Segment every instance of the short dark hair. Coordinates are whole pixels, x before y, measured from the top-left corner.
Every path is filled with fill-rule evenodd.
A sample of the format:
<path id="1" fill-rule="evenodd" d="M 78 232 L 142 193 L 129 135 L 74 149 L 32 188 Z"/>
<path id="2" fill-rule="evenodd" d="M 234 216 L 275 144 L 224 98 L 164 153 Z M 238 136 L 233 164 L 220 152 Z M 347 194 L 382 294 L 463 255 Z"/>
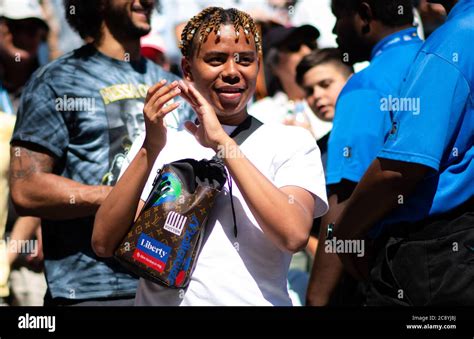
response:
<path id="1" fill-rule="evenodd" d="M 372 9 L 373 13 L 375 19 L 380 21 L 384 24 L 391 27 L 395 27 L 409 25 L 413 24 L 414 19 L 413 8 L 413 4 L 412 0 L 332 0 L 332 7 L 334 12 L 356 12 L 362 3 L 368 3 Z"/>
<path id="2" fill-rule="evenodd" d="M 343 56 L 339 49 L 333 48 L 327 48 L 325 49 L 315 50 L 310 53 L 303 58 L 298 65 L 296 69 L 296 81 L 301 87 L 303 83 L 304 75 L 311 69 L 319 65 L 328 64 L 333 64 L 340 69 L 343 74 L 348 78 L 354 71 L 353 67 L 343 61 Z"/>
<path id="3" fill-rule="evenodd" d="M 65 16 L 69 24 L 83 39 L 90 38 L 97 40 L 101 38 L 101 27 L 104 19 L 104 15 L 106 4 L 106 0 L 63 0 L 65 12 Z"/>

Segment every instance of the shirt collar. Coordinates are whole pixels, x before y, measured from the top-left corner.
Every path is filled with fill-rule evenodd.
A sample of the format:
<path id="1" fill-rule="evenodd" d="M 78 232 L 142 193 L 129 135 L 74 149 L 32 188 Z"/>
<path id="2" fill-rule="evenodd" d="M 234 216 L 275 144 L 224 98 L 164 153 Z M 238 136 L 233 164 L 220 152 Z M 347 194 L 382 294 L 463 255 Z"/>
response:
<path id="1" fill-rule="evenodd" d="M 145 57 L 141 56 L 139 60 L 132 60 L 128 61 L 124 60 L 119 60 L 108 56 L 104 54 L 100 51 L 91 43 L 87 45 L 86 45 L 89 50 L 93 51 L 94 54 L 95 52 L 96 57 L 106 62 L 115 66 L 131 67 L 136 70 L 142 72 L 147 69 L 146 68 L 147 59 Z"/>
<path id="2" fill-rule="evenodd" d="M 386 37 L 377 43 L 373 49 L 371 55 L 371 60 L 383 53 L 387 49 L 397 45 L 402 44 L 409 42 L 416 41 L 421 41 L 418 35 L 416 27 L 410 27 L 410 28 L 399 31 L 392 34 Z"/>
<path id="3" fill-rule="evenodd" d="M 228 135 L 232 134 L 232 132 L 239 126 L 223 125 L 222 126 L 224 130 Z"/>

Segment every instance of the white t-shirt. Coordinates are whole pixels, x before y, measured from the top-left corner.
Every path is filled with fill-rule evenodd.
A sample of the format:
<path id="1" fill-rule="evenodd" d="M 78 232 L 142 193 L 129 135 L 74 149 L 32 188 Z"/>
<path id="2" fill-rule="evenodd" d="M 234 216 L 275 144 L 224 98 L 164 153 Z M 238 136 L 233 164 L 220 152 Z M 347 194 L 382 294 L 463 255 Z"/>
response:
<path id="1" fill-rule="evenodd" d="M 206 228 L 202 250 L 199 256 L 189 285 L 186 290 L 170 289 L 140 278 L 135 304 L 142 306 L 158 306 L 255 305 L 272 305 L 291 306 L 287 288 L 287 276 L 291 253 L 281 250 L 264 234 L 243 198 L 237 184 L 233 181 L 233 195 L 238 231 L 238 237 L 234 236 L 228 183 L 217 197 Z M 328 209 L 324 176 L 318 147 L 310 133 L 297 127 L 263 125 L 250 136 L 240 147 L 245 156 L 271 181 L 278 187 L 289 186 L 299 186 L 312 193 L 315 198 L 315 218 L 325 213 Z M 183 158 L 210 159 L 215 155 L 212 150 L 201 146 L 192 135 L 185 131 L 177 132 L 169 129 L 167 139 L 167 144 L 158 157 L 141 196 L 142 200 L 146 201 L 151 190 L 156 173 L 164 164 Z M 140 148 L 144 139 L 143 135 L 135 141 L 122 169 L 123 172 Z M 226 126 L 226 132 L 231 133 L 232 128 Z"/>

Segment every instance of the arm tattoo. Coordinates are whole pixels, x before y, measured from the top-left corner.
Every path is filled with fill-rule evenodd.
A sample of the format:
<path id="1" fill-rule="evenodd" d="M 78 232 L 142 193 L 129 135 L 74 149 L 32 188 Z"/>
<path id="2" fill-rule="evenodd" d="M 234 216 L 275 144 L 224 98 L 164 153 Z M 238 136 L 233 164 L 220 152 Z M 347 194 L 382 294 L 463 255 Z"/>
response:
<path id="1" fill-rule="evenodd" d="M 20 146 L 12 145 L 10 152 L 11 157 L 10 164 L 10 174 L 11 180 L 25 180 L 37 173 L 52 173 L 54 164 L 54 158 L 44 152 L 33 150 Z"/>

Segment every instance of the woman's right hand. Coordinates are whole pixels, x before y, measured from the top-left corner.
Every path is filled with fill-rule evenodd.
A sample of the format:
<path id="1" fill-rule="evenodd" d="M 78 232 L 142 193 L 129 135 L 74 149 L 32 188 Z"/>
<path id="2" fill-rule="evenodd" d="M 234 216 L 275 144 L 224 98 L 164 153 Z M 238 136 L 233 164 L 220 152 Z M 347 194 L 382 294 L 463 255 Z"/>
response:
<path id="1" fill-rule="evenodd" d="M 166 144 L 166 139 L 167 129 L 163 118 L 169 113 L 179 107 L 180 103 L 176 102 L 171 103 L 169 102 L 181 93 L 181 91 L 178 87 L 178 81 L 175 81 L 168 85 L 166 85 L 167 80 L 163 80 L 153 86 L 148 90 L 143 112 L 145 120 L 146 135 L 143 147 L 152 152 L 158 154 L 163 149 Z"/>

